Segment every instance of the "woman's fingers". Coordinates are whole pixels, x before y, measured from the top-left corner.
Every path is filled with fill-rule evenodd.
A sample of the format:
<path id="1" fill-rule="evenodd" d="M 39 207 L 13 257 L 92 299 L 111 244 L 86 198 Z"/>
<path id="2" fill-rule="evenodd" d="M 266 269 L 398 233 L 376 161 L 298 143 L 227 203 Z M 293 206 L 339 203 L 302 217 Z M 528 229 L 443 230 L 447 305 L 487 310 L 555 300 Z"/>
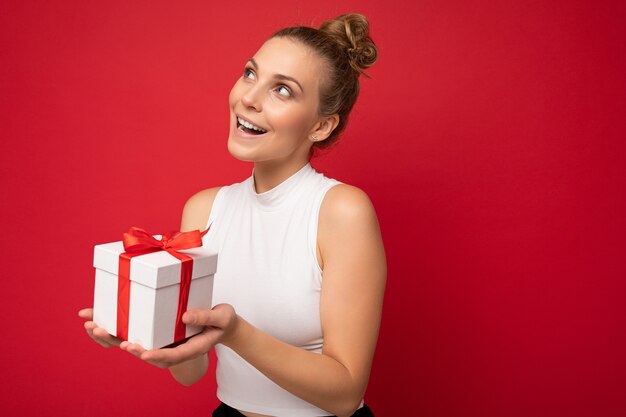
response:
<path id="1" fill-rule="evenodd" d="M 79 317 L 83 318 L 87 320 L 92 320 L 93 318 L 93 308 L 84 308 L 86 309 L 81 309 L 78 313 Z"/>
<path id="2" fill-rule="evenodd" d="M 89 336 L 101 345 L 105 347 L 117 346 L 121 343 L 121 339 L 118 338 L 111 335 L 104 329 L 99 327 L 93 320 L 93 308 L 85 308 L 78 312 L 79 317 L 83 318 L 87 320 L 84 324 L 86 330 Z"/>
<path id="3" fill-rule="evenodd" d="M 96 342 L 102 346 L 107 348 L 112 346 L 112 344 L 105 341 L 95 335 L 94 334 L 94 329 L 98 328 L 97 327 L 95 323 L 91 321 L 84 322 L 84 326 L 90 338 L 91 338 Z"/>
<path id="4" fill-rule="evenodd" d="M 92 321 L 93 317 L 93 308 L 86 308 L 82 309 L 78 312 L 78 316 L 82 318 L 88 320 L 83 324 L 90 338 L 91 338 L 96 342 L 102 346 L 107 348 L 113 345 L 112 341 L 105 338 L 100 337 L 96 334 L 93 333 L 98 327 L 96 323 Z"/>
<path id="5" fill-rule="evenodd" d="M 201 333 L 192 337 L 184 343 L 174 348 L 158 349 L 145 351 L 140 357 L 147 362 L 162 368 L 169 367 L 197 357 L 207 352 L 218 342 L 223 332 L 219 329 L 206 329 Z"/>
<path id="6" fill-rule="evenodd" d="M 132 354 L 137 357 L 141 358 L 141 354 L 146 351 L 143 347 L 137 344 L 131 343 L 127 341 L 122 341 L 119 346 L 121 349 L 126 351 Z"/>
<path id="7" fill-rule="evenodd" d="M 83 324 L 89 336 L 95 341 L 102 346 L 107 348 L 113 346 L 118 346 L 121 340 L 108 334 L 104 329 L 98 327 L 96 323 L 92 321 L 93 319 L 93 308 L 86 308 L 82 309 L 78 312 L 79 317 L 88 320 Z"/>
<path id="8" fill-rule="evenodd" d="M 216 305 L 212 310 L 204 309 L 191 309 L 186 312 L 183 317 L 183 321 L 187 324 L 201 326 L 205 327 L 204 331 L 199 334 L 192 337 L 184 343 L 173 348 L 146 350 L 140 347 L 134 347 L 130 344 L 123 343 L 120 347 L 134 354 L 143 360 L 151 364 L 161 368 L 166 368 L 195 358 L 208 352 L 215 344 L 219 343 L 225 332 L 231 329 L 235 319 L 236 315 L 233 307 L 227 304 Z"/>
<path id="9" fill-rule="evenodd" d="M 186 324 L 203 326 L 208 327 L 214 327 L 222 329 L 227 329 L 231 324 L 234 319 L 235 315 L 233 307 L 227 304 L 221 304 L 214 307 L 210 310 L 206 309 L 189 309 L 183 316 L 183 320 Z"/>
<path id="10" fill-rule="evenodd" d="M 109 334 L 105 329 L 96 326 L 92 331 L 94 336 L 94 337 L 110 345 L 111 346 L 119 346 L 122 341 L 122 340 Z"/>
<path id="11" fill-rule="evenodd" d="M 104 347 L 117 346 L 151 364 L 161 368 L 169 367 L 195 358 L 208 352 L 233 326 L 236 316 L 233 307 L 227 304 L 220 304 L 211 309 L 191 309 L 184 314 L 183 321 L 188 324 L 206 327 L 204 331 L 192 337 L 184 343 L 174 348 L 146 350 L 137 344 L 122 340 L 109 334 L 105 329 L 101 328 L 93 321 L 93 309 L 89 308 L 80 310 L 78 315 L 86 320 L 85 325 L 86 331 L 92 339 Z"/>

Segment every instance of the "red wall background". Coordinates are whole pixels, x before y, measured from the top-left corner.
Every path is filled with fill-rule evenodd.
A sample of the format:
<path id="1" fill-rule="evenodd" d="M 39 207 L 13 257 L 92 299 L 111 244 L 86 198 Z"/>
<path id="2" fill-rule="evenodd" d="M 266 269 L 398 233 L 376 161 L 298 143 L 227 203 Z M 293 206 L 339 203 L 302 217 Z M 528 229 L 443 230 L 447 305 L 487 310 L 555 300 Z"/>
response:
<path id="1" fill-rule="evenodd" d="M 217 402 L 212 374 L 190 389 L 178 385 L 167 374 L 117 349 L 105 350 L 88 340 L 76 311 L 91 304 L 93 287 L 92 245 L 118 239 L 131 224 L 156 232 L 178 227 L 182 206 L 189 196 L 202 188 L 239 182 L 251 174 L 251 165 L 232 158 L 227 151 L 228 92 L 247 60 L 274 30 L 291 24 L 314 24 L 343 12 L 358 11 L 368 16 L 381 57 L 367 79 L 341 145 L 311 163 L 327 175 L 365 189 L 377 208 L 388 259 L 388 283 L 382 329 L 366 400 L 380 416 L 626 416 L 626 226 L 625 222 L 626 110 L 626 7 L 619 1 L 326 1 L 309 2 L 109 1 L 3 1 L 0 8 L 0 146 L 2 258 L 0 315 L 2 340 L 1 414 L 6 415 L 173 415 L 208 416 Z"/>

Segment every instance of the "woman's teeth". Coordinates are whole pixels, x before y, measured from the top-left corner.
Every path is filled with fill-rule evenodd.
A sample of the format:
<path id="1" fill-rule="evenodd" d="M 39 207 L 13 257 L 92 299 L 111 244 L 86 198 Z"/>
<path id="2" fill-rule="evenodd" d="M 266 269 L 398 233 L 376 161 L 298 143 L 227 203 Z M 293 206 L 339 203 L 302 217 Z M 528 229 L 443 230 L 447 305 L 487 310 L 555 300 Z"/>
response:
<path id="1" fill-rule="evenodd" d="M 250 129 L 263 133 L 267 132 L 268 131 L 264 129 L 254 125 L 241 118 L 238 117 L 237 119 L 240 125 L 238 128 L 242 131 L 242 126 L 246 127 L 246 128 Z"/>

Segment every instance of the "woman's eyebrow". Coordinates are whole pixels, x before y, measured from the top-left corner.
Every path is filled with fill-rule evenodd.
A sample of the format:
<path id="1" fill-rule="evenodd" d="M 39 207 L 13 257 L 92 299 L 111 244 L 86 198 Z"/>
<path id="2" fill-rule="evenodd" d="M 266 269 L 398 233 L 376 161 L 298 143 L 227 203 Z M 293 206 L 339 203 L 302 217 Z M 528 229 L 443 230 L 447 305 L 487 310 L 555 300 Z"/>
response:
<path id="1" fill-rule="evenodd" d="M 304 94 L 304 90 L 299 82 L 294 78 L 286 75 L 280 74 L 275 74 L 272 76 L 276 79 L 287 80 L 294 82 L 300 89 Z M 258 66 L 254 58 L 250 58 L 249 61 L 255 69 L 256 70 L 258 71 Z"/>

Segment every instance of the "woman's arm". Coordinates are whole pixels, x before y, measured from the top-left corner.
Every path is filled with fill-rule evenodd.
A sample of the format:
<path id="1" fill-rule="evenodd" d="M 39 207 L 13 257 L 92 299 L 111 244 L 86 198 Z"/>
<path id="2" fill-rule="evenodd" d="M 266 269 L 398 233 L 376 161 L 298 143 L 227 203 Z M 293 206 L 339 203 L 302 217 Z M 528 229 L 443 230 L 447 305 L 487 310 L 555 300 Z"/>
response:
<path id="1" fill-rule="evenodd" d="M 198 230 L 202 231 L 206 227 L 214 199 L 220 187 L 203 190 L 197 193 L 188 199 L 183 209 L 180 231 L 183 232 L 194 230 Z M 205 353 L 193 359 L 169 367 L 169 370 L 175 380 L 184 385 L 188 386 L 193 384 L 200 380 L 205 374 L 208 368 L 208 353 Z"/>
<path id="2" fill-rule="evenodd" d="M 210 309 L 191 309 L 182 317 L 185 323 L 205 326 L 205 331 L 173 349 L 159 349 L 146 351 L 137 345 L 132 345 L 128 350 L 155 366 L 174 368 L 174 366 L 206 354 L 217 342 L 229 347 L 273 381 L 291 393 L 321 408 L 339 416 L 350 416 L 358 406 L 366 389 L 380 324 L 386 276 L 386 261 L 382 239 L 374 208 L 366 194 L 357 188 L 343 184 L 330 188 L 321 207 L 318 228 L 318 242 L 323 262 L 323 279 L 320 308 L 324 342 L 322 355 L 287 344 L 256 328 L 234 313 L 232 306 L 222 304 Z M 176 368 L 173 373 L 176 378 L 183 377 Z"/>
<path id="3" fill-rule="evenodd" d="M 320 211 L 318 241 L 323 261 L 323 280 L 321 298 L 321 318 L 324 337 L 324 347 L 321 355 L 289 345 L 257 329 L 238 316 L 235 329 L 221 341 L 276 383 L 293 394 L 323 409 L 339 416 L 352 414 L 358 406 L 366 390 L 379 329 L 386 278 L 386 263 L 383 244 L 375 211 L 367 195 L 357 188 L 347 185 L 338 185 L 329 190 Z"/>
<path id="4" fill-rule="evenodd" d="M 176 365 L 173 365 L 168 368 L 172 376 L 176 381 L 185 386 L 191 386 L 197 382 L 205 375 L 208 368 L 208 353 L 204 353 L 196 358 Z"/>

